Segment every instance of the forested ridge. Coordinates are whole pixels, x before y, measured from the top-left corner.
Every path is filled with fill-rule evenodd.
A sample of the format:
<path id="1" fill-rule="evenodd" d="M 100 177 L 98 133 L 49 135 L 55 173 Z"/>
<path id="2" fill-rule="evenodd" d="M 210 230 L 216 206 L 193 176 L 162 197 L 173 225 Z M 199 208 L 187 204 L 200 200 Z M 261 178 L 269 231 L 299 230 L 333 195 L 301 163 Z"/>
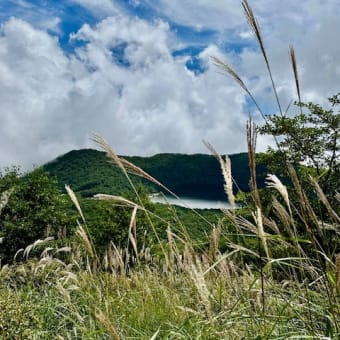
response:
<path id="1" fill-rule="evenodd" d="M 127 160 L 141 168 L 178 195 L 215 199 L 223 199 L 225 195 L 223 188 L 223 179 L 219 163 L 214 156 L 205 154 L 192 154 L 194 155 L 162 153 L 150 157 L 128 156 L 122 156 Z M 84 149 L 71 151 L 46 164 L 44 168 L 49 174 L 57 179 L 60 189 L 63 190 L 66 183 L 85 198 L 98 193 L 121 195 L 130 189 L 122 171 L 111 163 L 104 152 L 91 149 Z M 230 156 L 233 176 L 236 183 L 234 190 L 249 191 L 249 176 L 248 157 L 247 153 L 238 153 Z M 137 184 L 143 184 L 149 192 L 160 191 L 155 185 L 140 178 L 132 175 L 133 182 Z M 264 183 L 265 166 L 258 165 L 258 183 L 261 188 Z"/>

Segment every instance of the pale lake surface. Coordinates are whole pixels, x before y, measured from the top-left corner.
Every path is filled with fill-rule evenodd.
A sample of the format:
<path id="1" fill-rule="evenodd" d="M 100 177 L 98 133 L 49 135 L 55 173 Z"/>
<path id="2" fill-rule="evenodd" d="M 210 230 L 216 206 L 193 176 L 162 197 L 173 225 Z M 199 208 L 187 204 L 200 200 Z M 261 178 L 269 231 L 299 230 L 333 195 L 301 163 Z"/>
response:
<path id="1" fill-rule="evenodd" d="M 158 195 L 151 195 L 150 200 L 154 203 L 169 204 L 184 207 L 189 207 L 195 209 L 230 209 L 231 207 L 229 203 L 225 201 L 217 201 L 213 200 L 201 199 L 189 197 L 183 197 L 179 200 L 175 198 L 170 196 Z"/>

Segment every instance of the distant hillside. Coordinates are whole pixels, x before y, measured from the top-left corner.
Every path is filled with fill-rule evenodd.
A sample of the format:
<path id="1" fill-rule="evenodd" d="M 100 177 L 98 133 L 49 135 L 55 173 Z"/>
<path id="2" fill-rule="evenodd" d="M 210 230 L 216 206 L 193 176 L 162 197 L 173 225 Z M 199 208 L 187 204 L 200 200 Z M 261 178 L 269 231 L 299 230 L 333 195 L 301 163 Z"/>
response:
<path id="1" fill-rule="evenodd" d="M 222 199 L 226 197 L 223 191 L 223 180 L 218 162 L 212 155 L 198 154 L 191 155 L 179 154 L 158 154 L 151 157 L 124 157 L 150 174 L 170 189 L 179 195 L 216 199 Z M 129 189 L 128 184 L 120 169 L 115 166 L 106 156 L 104 152 L 90 149 L 84 149 L 67 153 L 48 163 L 44 167 L 51 175 L 56 177 L 62 190 L 67 183 L 75 191 L 86 197 L 101 193 L 120 195 Z M 242 191 L 248 191 L 249 176 L 248 163 L 248 157 L 246 153 L 231 155 L 233 177 Z M 132 176 L 134 183 L 145 185 L 148 191 L 153 192 L 160 190 L 154 186 L 138 177 Z M 264 168 L 259 166 L 258 171 L 259 175 L 258 182 L 261 187 L 264 181 Z"/>

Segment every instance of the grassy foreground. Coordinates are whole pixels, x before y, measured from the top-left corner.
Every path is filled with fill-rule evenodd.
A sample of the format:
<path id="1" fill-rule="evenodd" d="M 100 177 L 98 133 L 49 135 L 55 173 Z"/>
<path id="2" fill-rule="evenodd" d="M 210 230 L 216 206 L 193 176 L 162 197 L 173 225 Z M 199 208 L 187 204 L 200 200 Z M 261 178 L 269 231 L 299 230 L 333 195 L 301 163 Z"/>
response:
<path id="1" fill-rule="evenodd" d="M 131 213 L 130 224 L 120 226 L 128 230 L 127 245 L 119 248 L 111 241 L 105 252 L 98 254 L 89 235 L 86 218 L 74 192 L 66 186 L 69 197 L 80 214 L 75 236 L 65 245 L 50 239 L 38 240 L 17 254 L 13 264 L 0 267 L 0 334 L 3 339 L 300 339 L 340 339 L 340 292 L 339 217 L 314 179 L 309 179 L 315 190 L 312 202 L 301 185 L 293 167 L 288 167 L 292 184 L 289 191 L 274 174 L 267 177 L 267 185 L 273 195 L 270 204 L 262 208 L 261 193 L 253 186 L 253 203 L 248 206 L 246 216 L 236 210 L 224 211 L 223 218 L 214 226 L 205 217 L 194 211 L 197 228 L 203 230 L 206 225 L 207 235 L 201 246 L 197 246 L 197 239 L 193 239 L 184 224 L 174 215 L 175 224 L 159 215 L 163 223 L 162 238 L 154 224 L 155 214 L 146 208 L 135 187 L 136 202 L 120 197 L 108 195 L 95 195 L 96 199 L 127 207 Z M 158 184 L 163 185 L 141 169 L 116 155 L 105 141 L 98 136 L 97 141 L 130 181 L 128 170 Z M 225 183 L 224 187 L 230 203 L 234 205 L 230 161 L 220 156 L 210 147 L 220 163 Z M 149 232 L 154 234 L 152 244 L 141 243 L 138 237 L 138 211 L 143 211 L 150 226 Z M 255 160 L 255 151 L 250 137 L 249 158 Z M 248 136 L 254 129 L 254 125 L 248 124 Z M 250 172 L 255 175 L 255 162 Z"/>
<path id="2" fill-rule="evenodd" d="M 322 338 L 334 321 L 323 304 L 327 296 L 316 289 L 305 289 L 300 285 L 290 283 L 278 284 L 270 281 L 266 282 L 268 307 L 264 315 L 261 310 L 259 280 L 250 273 L 235 277 L 225 276 L 215 273 L 205 277 L 193 266 L 189 272 L 178 274 L 160 274 L 151 270 L 139 271 L 128 276 L 100 275 L 93 276 L 88 273 L 73 275 L 64 273 L 54 282 L 50 279 L 46 282 L 37 284 L 33 279 L 17 290 L 1 288 L 1 330 L 3 339 L 46 339 L 50 338 L 71 339 L 116 339 L 120 338 L 155 339 L 242 339 L 266 338 L 286 339 L 292 336 L 296 338 Z"/>
<path id="3" fill-rule="evenodd" d="M 266 275 L 262 284 L 258 271 L 249 268 L 239 269 L 225 256 L 219 256 L 212 270 L 207 257 L 194 258 L 187 253 L 177 265 L 154 263 L 147 253 L 143 254 L 145 261 L 150 261 L 149 265 L 125 273 L 119 254 L 112 254 L 109 260 L 111 269 L 117 268 L 114 272 L 95 272 L 89 263 L 79 263 L 80 259 L 75 256 L 69 265 L 48 255 L 48 250 L 40 261 L 35 261 L 11 267 L 3 267 L 0 274 L 2 283 L 0 304 L 1 334 L 3 339 L 43 339 L 48 338 L 71 339 L 199 339 L 273 339 L 302 338 L 319 339 L 327 337 L 337 339 L 340 335 L 338 328 L 340 323 L 339 294 L 335 300 L 330 300 L 328 285 L 325 278 L 321 276 L 315 282 L 297 282 L 293 280 L 278 282 Z M 88 266 L 80 270 L 79 266 Z"/>
<path id="4" fill-rule="evenodd" d="M 268 339 L 307 338 L 314 339 L 339 338 L 340 313 L 339 294 L 322 275 L 312 282 L 290 280 L 276 281 L 268 275 L 261 276 L 256 268 L 235 266 L 227 254 L 219 254 L 212 267 L 207 254 L 193 257 L 188 249 L 176 262 L 174 253 L 172 263 L 156 263 L 145 250 L 139 257 L 145 264 L 127 272 L 120 253 L 112 251 L 110 258 L 104 259 L 108 272 L 98 272 L 88 258 L 80 257 L 80 249 L 76 249 L 71 262 L 67 264 L 51 256 L 47 248 L 42 259 L 11 267 L 3 266 L 0 275 L 2 285 L 0 292 L 0 331 L 3 339 L 149 339 Z"/>
<path id="5" fill-rule="evenodd" d="M 273 200 L 274 212 L 270 221 L 259 207 L 253 209 L 253 221 L 240 216 L 235 212 L 225 211 L 224 219 L 214 227 L 208 238 L 208 245 L 202 249 L 195 247 L 184 225 L 182 232 L 172 233 L 171 224 L 167 224 L 167 238 L 160 240 L 150 247 L 138 245 L 134 234 L 139 222 L 135 220 L 137 209 L 144 209 L 142 202 L 135 203 L 120 197 L 98 195 L 97 199 L 108 199 L 116 203 L 124 204 L 132 210 L 131 219 L 127 246 L 119 249 L 111 242 L 104 255 L 98 256 L 87 231 L 86 219 L 72 190 L 67 190 L 80 215 L 76 236 L 69 245 L 61 247 L 49 239 L 38 241 L 26 248 L 19 256 L 27 261 L 2 266 L 0 272 L 0 333 L 3 339 L 207 339 L 340 339 L 340 256 L 334 253 L 339 243 L 339 218 L 320 191 L 320 199 L 328 210 L 330 220 L 327 225 L 318 219 L 306 197 L 303 205 L 297 207 L 290 201 L 285 186 L 274 176 L 270 176 L 267 183 L 280 194 Z M 297 227 L 302 223 L 311 228 L 300 232 Z M 226 187 L 231 184 L 231 177 L 226 175 Z M 295 189 L 304 191 L 295 181 Z M 107 149 L 108 154 L 114 156 L 112 149 Z M 117 157 L 118 166 L 122 161 Z"/>

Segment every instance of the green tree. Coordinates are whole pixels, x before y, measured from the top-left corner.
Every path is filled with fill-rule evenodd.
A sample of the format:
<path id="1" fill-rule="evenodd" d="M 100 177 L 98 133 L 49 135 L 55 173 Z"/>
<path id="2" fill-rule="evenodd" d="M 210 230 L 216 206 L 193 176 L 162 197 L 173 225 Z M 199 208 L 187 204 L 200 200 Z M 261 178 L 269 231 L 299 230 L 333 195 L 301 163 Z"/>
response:
<path id="1" fill-rule="evenodd" d="M 24 248 L 38 239 L 50 236 L 57 236 L 58 231 L 67 225 L 69 220 L 69 216 L 65 209 L 66 199 L 60 194 L 55 181 L 48 177 L 48 175 L 43 169 L 39 168 L 29 173 L 23 175 L 18 168 L 10 168 L 0 175 L 0 193 L 10 190 L 12 191 L 7 203 L 0 212 L 0 235 L 3 239 L 0 249 L 0 256 L 2 263 L 12 261 L 14 255 L 20 248 Z"/>
<path id="2" fill-rule="evenodd" d="M 262 154 L 261 161 L 267 165 L 272 172 L 286 177 L 287 168 L 286 163 L 287 161 L 298 167 L 300 175 L 304 176 L 310 174 L 316 177 L 324 192 L 331 197 L 336 189 L 340 187 L 339 160 L 339 139 L 340 117 L 339 113 L 340 99 L 340 93 L 329 98 L 330 108 L 326 110 L 319 105 L 312 103 L 300 103 L 296 104 L 300 109 L 299 113 L 291 117 L 284 115 L 268 115 L 266 123 L 259 129 L 260 134 L 274 135 L 277 139 L 278 149 L 269 148 L 267 154 Z"/>

